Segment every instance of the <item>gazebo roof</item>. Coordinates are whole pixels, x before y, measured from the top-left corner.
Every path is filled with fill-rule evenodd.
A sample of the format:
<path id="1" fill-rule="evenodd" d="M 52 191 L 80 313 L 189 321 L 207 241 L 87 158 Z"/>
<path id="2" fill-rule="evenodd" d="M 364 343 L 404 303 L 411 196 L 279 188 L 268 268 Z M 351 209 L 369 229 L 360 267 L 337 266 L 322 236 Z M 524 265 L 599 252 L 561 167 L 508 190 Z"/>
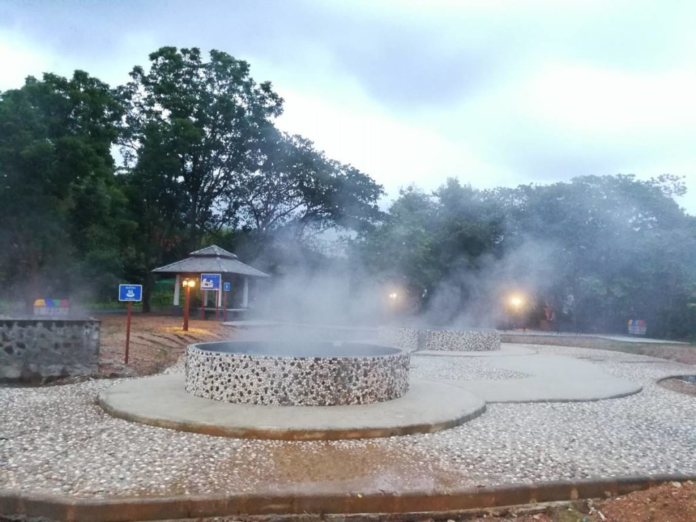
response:
<path id="1" fill-rule="evenodd" d="M 268 275 L 258 270 L 239 261 L 236 255 L 229 252 L 217 246 L 213 245 L 193 252 L 187 258 L 153 270 L 154 273 L 219 273 L 224 274 L 228 273 L 237 274 L 253 277 L 269 277 Z"/>

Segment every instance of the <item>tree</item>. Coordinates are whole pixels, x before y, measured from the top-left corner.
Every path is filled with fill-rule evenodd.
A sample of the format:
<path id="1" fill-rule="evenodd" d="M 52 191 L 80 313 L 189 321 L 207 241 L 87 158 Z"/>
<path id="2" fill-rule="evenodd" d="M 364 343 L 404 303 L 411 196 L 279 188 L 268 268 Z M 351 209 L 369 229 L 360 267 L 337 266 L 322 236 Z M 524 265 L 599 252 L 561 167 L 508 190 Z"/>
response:
<path id="1" fill-rule="evenodd" d="M 376 203 L 383 192 L 382 187 L 356 168 L 327 158 L 324 153 L 316 150 L 312 142 L 299 136 L 290 136 L 268 127 L 254 144 L 252 166 L 238 176 L 234 190 L 228 195 L 228 205 L 237 209 L 241 222 L 262 237 L 281 234 L 295 241 L 300 241 L 312 235 L 320 234 L 330 228 L 340 227 L 357 230 L 369 227 L 382 217 Z"/>
<path id="2" fill-rule="evenodd" d="M 28 302 L 51 291 L 68 292 L 80 272 L 90 272 L 97 277 L 95 285 L 104 274 L 101 269 L 108 264 L 108 271 L 117 271 L 119 242 L 114 240 L 126 219 L 119 211 L 123 199 L 113 180 L 114 165 L 110 150 L 118 135 L 117 124 L 123 112 L 113 91 L 105 84 L 81 71 L 76 71 L 71 80 L 47 73 L 41 81 L 30 76 L 21 89 L 6 91 L 0 95 L 0 236 L 6 264 L 5 273 L 15 281 L 27 281 L 26 287 L 15 289 L 22 292 Z M 67 261 L 79 258 L 82 262 L 75 266 Z"/>
<path id="3" fill-rule="evenodd" d="M 150 177 L 161 175 L 168 176 L 167 186 L 177 185 L 176 190 L 184 215 L 187 237 L 187 250 L 197 249 L 204 234 L 230 224 L 235 218 L 235 206 L 223 207 L 219 205 L 221 198 L 228 196 L 237 183 L 236 177 L 248 167 L 250 144 L 282 111 L 282 99 L 273 91 L 270 82 L 258 84 L 250 77 L 248 64 L 220 51 L 210 51 L 210 61 L 205 62 L 198 48 L 177 50 L 173 47 L 164 47 L 150 55 L 151 66 L 148 71 L 136 66 L 131 73 L 132 81 L 120 90 L 128 105 L 122 142 L 126 168 L 139 168 L 143 176 Z M 164 163 L 169 170 L 163 174 L 160 168 Z"/>
<path id="4" fill-rule="evenodd" d="M 690 219 L 671 197 L 683 193 L 684 187 L 680 179 L 673 176 L 664 176 L 648 181 L 640 181 L 631 175 L 586 176 L 573 179 L 570 183 L 560 183 L 544 186 L 525 186 L 498 192 L 496 196 L 505 210 L 511 244 L 537 240 L 553 245 L 556 261 L 544 279 L 554 285 L 546 297 L 558 303 L 572 302 L 573 306 L 568 310 L 576 328 L 582 330 L 625 331 L 626 319 L 647 318 L 654 334 L 677 335 L 674 326 L 668 328 L 663 314 L 685 309 L 687 297 L 693 287 L 694 273 L 690 259 L 694 254 L 694 235 Z"/>

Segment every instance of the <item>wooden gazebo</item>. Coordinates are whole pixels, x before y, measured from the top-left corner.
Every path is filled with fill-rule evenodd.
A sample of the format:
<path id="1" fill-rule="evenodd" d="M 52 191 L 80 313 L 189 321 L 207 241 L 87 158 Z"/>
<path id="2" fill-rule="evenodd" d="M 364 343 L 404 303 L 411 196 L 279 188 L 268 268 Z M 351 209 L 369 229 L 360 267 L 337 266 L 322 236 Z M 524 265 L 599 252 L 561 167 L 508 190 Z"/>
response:
<path id="1" fill-rule="evenodd" d="M 230 283 L 231 289 L 227 307 L 231 311 L 243 311 L 249 308 L 250 279 L 252 283 L 257 279 L 270 277 L 268 275 L 240 261 L 235 254 L 213 245 L 191 253 L 190 257 L 153 270 L 156 274 L 175 274 L 176 278 L 173 304 L 179 307 L 181 284 L 182 278 L 194 278 L 200 281 L 201 274 L 221 274 L 222 284 Z M 221 308 L 223 304 L 223 292 L 209 292 L 201 288 L 201 300 L 203 309 L 208 306 L 208 294 L 213 293 L 213 304 L 216 293 L 218 301 L 214 308 Z"/>

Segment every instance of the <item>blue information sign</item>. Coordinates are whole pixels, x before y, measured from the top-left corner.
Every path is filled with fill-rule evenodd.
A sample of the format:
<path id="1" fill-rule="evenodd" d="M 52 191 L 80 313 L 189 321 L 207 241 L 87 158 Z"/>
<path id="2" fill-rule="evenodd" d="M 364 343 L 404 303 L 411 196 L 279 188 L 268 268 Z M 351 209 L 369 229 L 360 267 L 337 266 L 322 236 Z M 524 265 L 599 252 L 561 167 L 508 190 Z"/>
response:
<path id="1" fill-rule="evenodd" d="M 221 274 L 201 274 L 201 285 L 200 287 L 202 291 L 220 290 L 221 286 Z"/>
<path id="2" fill-rule="evenodd" d="M 140 302 L 142 299 L 142 285 L 119 284 L 119 301 L 125 301 Z"/>
<path id="3" fill-rule="evenodd" d="M 225 292 L 229 292 L 231 289 L 231 284 L 228 282 L 224 282 L 223 284 L 223 288 Z"/>

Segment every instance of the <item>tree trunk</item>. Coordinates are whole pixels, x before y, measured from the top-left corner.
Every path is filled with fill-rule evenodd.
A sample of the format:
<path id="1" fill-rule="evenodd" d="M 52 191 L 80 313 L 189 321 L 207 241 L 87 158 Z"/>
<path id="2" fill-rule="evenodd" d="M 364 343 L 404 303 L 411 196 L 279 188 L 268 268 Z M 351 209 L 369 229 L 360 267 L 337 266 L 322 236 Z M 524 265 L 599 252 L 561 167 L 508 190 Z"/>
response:
<path id="1" fill-rule="evenodd" d="M 151 313 L 151 308 L 150 301 L 153 287 L 154 283 L 153 277 L 149 269 L 146 273 L 143 283 L 142 309 L 143 313 Z"/>

